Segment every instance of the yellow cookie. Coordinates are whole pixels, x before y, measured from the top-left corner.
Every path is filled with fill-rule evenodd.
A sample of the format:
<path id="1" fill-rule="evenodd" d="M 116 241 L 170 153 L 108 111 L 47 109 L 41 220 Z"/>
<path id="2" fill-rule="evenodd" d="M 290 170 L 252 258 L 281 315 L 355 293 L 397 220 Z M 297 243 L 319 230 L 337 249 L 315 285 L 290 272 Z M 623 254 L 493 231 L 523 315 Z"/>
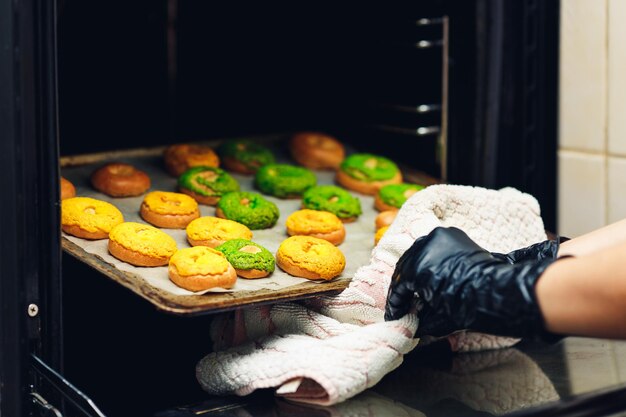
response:
<path id="1" fill-rule="evenodd" d="M 192 291 L 201 291 L 215 287 L 230 288 L 235 284 L 237 278 L 236 271 L 227 260 L 224 254 L 211 248 L 203 246 L 198 246 L 190 248 L 182 249 L 175 253 L 170 260 L 168 272 L 170 280 L 180 287 Z"/>
<path id="2" fill-rule="evenodd" d="M 61 219 L 62 230 L 66 233 L 79 237 L 87 239 L 100 239 L 107 238 L 112 228 L 116 225 L 124 221 L 122 213 L 114 206 L 107 202 L 87 197 L 74 197 L 63 200 L 61 210 L 62 214 Z"/>
<path id="3" fill-rule="evenodd" d="M 193 220 L 199 217 L 200 213 L 197 202 L 191 197 L 184 194 L 171 192 L 155 191 L 146 195 L 141 205 L 140 212 L 143 219 L 156 226 L 166 228 L 184 228 Z"/>
<path id="4" fill-rule="evenodd" d="M 380 240 L 387 231 L 389 228 L 389 226 L 385 226 L 380 228 L 376 231 L 375 238 L 375 245 L 377 245 L 378 244 Z"/>
<path id="5" fill-rule="evenodd" d="M 281 243 L 276 254 L 277 263 L 279 267 L 289 274 L 300 277 L 311 279 L 318 279 L 329 280 L 341 274 L 345 267 L 345 257 L 341 251 L 328 241 L 314 237 L 306 236 L 292 236 Z"/>
<path id="6" fill-rule="evenodd" d="M 125 222 L 114 227 L 109 234 L 109 251 L 112 255 L 121 260 L 136 266 L 157 266 L 166 265 L 171 257 L 177 250 L 177 245 L 173 238 L 164 232 L 152 226 L 144 224 L 132 222 Z"/>
<path id="7" fill-rule="evenodd" d="M 193 220 L 186 228 L 188 242 L 193 246 L 206 246 L 214 248 L 229 240 L 236 239 L 241 239 L 252 240 L 253 234 L 248 227 L 235 221 L 214 217 L 206 216 Z"/>
<path id="8" fill-rule="evenodd" d="M 345 228 L 343 222 L 333 213 L 322 211 L 304 209 L 292 213 L 286 220 L 287 233 L 291 236 L 298 235 L 311 236 L 326 240 L 335 245 L 341 244 L 345 238 Z"/>

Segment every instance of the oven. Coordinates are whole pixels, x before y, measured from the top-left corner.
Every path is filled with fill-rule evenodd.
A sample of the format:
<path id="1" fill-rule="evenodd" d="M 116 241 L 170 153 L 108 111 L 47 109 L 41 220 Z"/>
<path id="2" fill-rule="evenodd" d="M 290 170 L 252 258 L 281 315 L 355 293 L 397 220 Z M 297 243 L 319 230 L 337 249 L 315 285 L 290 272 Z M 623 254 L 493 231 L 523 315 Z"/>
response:
<path id="1" fill-rule="evenodd" d="M 152 150 L 175 143 L 245 137 L 260 141 L 275 140 L 279 147 L 294 131 L 315 130 L 331 133 L 351 148 L 384 155 L 398 162 L 413 181 L 428 184 L 445 182 L 497 188 L 510 185 L 538 197 L 547 230 L 556 230 L 556 176 L 558 1 L 529 0 L 440 0 L 403 5 L 379 4 L 240 5 L 184 0 L 117 2 L 98 5 L 72 0 L 0 2 L 0 83 L 1 185 L 6 197 L 0 208 L 2 229 L 0 343 L 0 412 L 4 415 L 163 415 L 226 415 L 234 409 L 254 415 L 311 415 L 311 410 L 275 400 L 266 391 L 245 398 L 208 398 L 194 378 L 195 363 L 211 349 L 208 329 L 216 313 L 246 308 L 246 304 L 194 310 L 194 314 L 166 311 L 111 277 L 96 260 L 87 262 L 61 242 L 59 180 L 61 170 L 90 155 L 136 155 L 136 149 Z M 397 387 L 408 375 L 395 373 L 365 399 L 381 405 L 400 400 L 417 410 L 430 407 L 429 398 L 414 396 Z M 566 376 L 562 347 L 552 347 L 549 358 L 531 343 L 523 351 L 555 379 Z M 441 373 L 459 359 L 433 349 L 411 358 L 409 366 Z M 511 359 L 485 355 L 485 363 L 506 369 Z M 561 396 L 572 394 L 562 382 L 556 389 Z M 268 296 L 261 303 L 278 303 L 287 299 Z M 296 300 L 317 295 L 304 292 L 288 298 Z M 448 408 L 449 413 L 466 413 L 470 408 Z"/>

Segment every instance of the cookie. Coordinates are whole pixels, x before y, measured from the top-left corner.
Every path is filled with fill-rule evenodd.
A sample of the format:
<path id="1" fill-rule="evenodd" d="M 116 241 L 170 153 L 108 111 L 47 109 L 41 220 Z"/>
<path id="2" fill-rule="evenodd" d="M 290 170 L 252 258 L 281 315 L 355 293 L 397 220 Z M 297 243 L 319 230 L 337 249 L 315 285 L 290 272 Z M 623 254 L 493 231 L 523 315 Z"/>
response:
<path id="1" fill-rule="evenodd" d="M 336 139 L 328 135 L 317 132 L 302 132 L 293 136 L 289 143 L 289 149 L 294 160 L 305 167 L 312 169 L 329 169 L 334 170 L 338 169 L 345 156 L 345 150 L 343 145 Z"/>
<path id="2" fill-rule="evenodd" d="M 376 195 L 374 203 L 375 208 L 380 211 L 399 209 L 407 199 L 417 192 L 425 188 L 426 187 L 416 184 L 401 183 L 403 184 L 391 184 L 381 187 Z"/>
<path id="3" fill-rule="evenodd" d="M 402 182 L 402 176 L 398 168 L 395 163 L 388 159 L 380 156 L 369 154 L 354 154 L 345 159 L 342 163 L 339 170 L 336 175 L 336 181 L 342 186 L 350 190 L 356 191 L 368 195 L 375 195 L 379 189 L 388 184 L 396 184 Z"/>
<path id="4" fill-rule="evenodd" d="M 275 225 L 279 215 L 279 209 L 274 203 L 267 200 L 257 193 L 247 192 L 234 192 L 223 195 L 217 205 L 216 212 L 217 217 L 224 218 L 235 221 L 244 225 L 253 230 L 270 228 Z"/>
<path id="5" fill-rule="evenodd" d="M 122 213 L 113 205 L 107 202 L 87 197 L 73 197 L 61 201 L 61 225 L 64 232 L 77 237 L 94 240 L 107 238 L 112 228 L 124 221 Z"/>
<path id="6" fill-rule="evenodd" d="M 219 147 L 218 152 L 222 161 L 223 166 L 228 170 L 243 174 L 253 174 L 257 172 L 259 168 L 266 165 L 275 163 L 275 158 L 271 151 L 264 146 L 249 140 L 235 140 L 223 142 Z"/>
<path id="7" fill-rule="evenodd" d="M 234 239 L 226 242 L 216 248 L 216 249 L 224 254 L 239 276 L 250 279 L 267 277 L 275 270 L 275 261 L 274 257 L 267 249 L 260 245 L 249 240 L 241 239 Z"/>
<path id="8" fill-rule="evenodd" d="M 178 177 L 190 168 L 198 166 L 219 167 L 219 159 L 216 153 L 208 146 L 193 144 L 178 144 L 167 147 L 164 153 L 164 158 L 167 171 L 173 176 Z"/>
<path id="9" fill-rule="evenodd" d="M 314 174 L 308 169 L 291 165 L 283 164 L 272 164 L 261 167 L 255 175 L 255 185 L 262 193 L 281 198 L 298 198 L 308 189 L 316 185 L 317 180 Z"/>
<path id="10" fill-rule="evenodd" d="M 153 191 L 145 196 L 140 208 L 140 213 L 142 218 L 149 223 L 158 227 L 167 228 L 183 229 L 193 220 L 200 216 L 198 205 L 194 199 L 187 195 L 179 193 L 157 191 Z"/>
<path id="11" fill-rule="evenodd" d="M 211 248 L 203 246 L 197 246 L 195 247 L 182 249 L 178 251 L 170 258 L 168 270 L 168 276 L 173 283 L 182 288 L 195 292 L 202 291 L 217 287 L 228 289 L 235 285 L 237 278 L 236 272 L 223 253 Z"/>
<path id="12" fill-rule="evenodd" d="M 187 239 L 192 246 L 206 246 L 214 248 L 222 244 L 227 241 L 234 239 L 252 239 L 253 234 L 247 226 L 234 221 L 216 217 L 206 216 L 194 220 L 190 222 L 186 229 Z"/>
<path id="13" fill-rule="evenodd" d="M 330 212 L 305 209 L 292 213 L 286 220 L 287 233 L 291 236 L 297 235 L 310 236 L 326 240 L 335 245 L 341 244 L 345 238 L 345 227 L 339 218 Z"/>
<path id="14" fill-rule="evenodd" d="M 361 204 L 359 199 L 353 196 L 345 190 L 339 187 L 331 185 L 320 185 L 309 189 L 303 194 L 302 201 L 302 207 L 307 209 L 325 211 L 333 213 L 344 223 L 348 223 L 356 220 L 358 216 L 362 214 Z"/>
<path id="15" fill-rule="evenodd" d="M 345 256 L 338 248 L 331 243 L 325 240 L 308 236 L 292 236 L 281 243 L 276 254 L 277 265 L 287 273 L 294 276 L 310 279 L 316 279 L 329 280 L 341 274 L 345 267 Z"/>
<path id="16" fill-rule="evenodd" d="M 171 257 L 177 250 L 177 245 L 173 238 L 166 233 L 152 226 L 134 222 L 125 222 L 119 224 L 112 229 L 109 235 L 108 251 L 115 257 L 123 261 L 136 266 L 153 267 L 158 266 L 167 265 Z"/>
<path id="17" fill-rule="evenodd" d="M 112 197 L 128 197 L 141 195 L 147 191 L 151 185 L 150 179 L 146 173 L 137 169 L 133 165 L 122 163 L 109 163 L 94 171 L 91 177 L 91 182 L 94 188 L 103 193 Z"/>
<path id="18" fill-rule="evenodd" d="M 76 196 L 76 191 L 74 185 L 68 180 L 62 177 L 61 176 L 60 185 L 61 200 L 66 200 L 64 199 L 72 198 Z"/>
<path id="19" fill-rule="evenodd" d="M 184 172 L 179 178 L 178 183 L 179 191 L 192 197 L 200 204 L 212 205 L 216 205 L 222 195 L 228 192 L 239 191 L 240 187 L 238 182 L 229 174 L 220 168 L 210 167 L 194 167 Z"/>

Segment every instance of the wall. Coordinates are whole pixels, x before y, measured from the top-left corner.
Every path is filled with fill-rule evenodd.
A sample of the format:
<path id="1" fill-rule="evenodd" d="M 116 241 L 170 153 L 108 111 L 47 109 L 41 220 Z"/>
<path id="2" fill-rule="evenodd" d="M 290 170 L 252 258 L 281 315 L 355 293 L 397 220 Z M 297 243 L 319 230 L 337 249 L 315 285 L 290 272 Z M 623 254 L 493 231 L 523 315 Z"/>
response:
<path id="1" fill-rule="evenodd" d="M 559 131 L 559 158 L 558 233 L 567 236 L 577 236 L 593 229 L 626 217 L 626 24 L 626 0 L 561 0 Z"/>

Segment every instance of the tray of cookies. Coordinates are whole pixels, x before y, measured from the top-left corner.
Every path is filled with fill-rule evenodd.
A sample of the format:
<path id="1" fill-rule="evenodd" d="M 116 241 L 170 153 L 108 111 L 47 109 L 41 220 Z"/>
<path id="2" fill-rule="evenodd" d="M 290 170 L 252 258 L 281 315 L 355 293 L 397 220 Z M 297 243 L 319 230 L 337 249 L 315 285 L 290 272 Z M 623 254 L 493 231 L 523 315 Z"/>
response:
<path id="1" fill-rule="evenodd" d="M 421 187 L 402 183 L 402 173 L 391 160 L 378 156 L 345 151 L 341 143 L 330 136 L 314 133 L 301 133 L 286 139 L 285 135 L 195 143 L 66 157 L 61 157 L 62 179 L 62 243 L 64 250 L 150 302 L 161 310 L 180 315 L 195 315 L 222 311 L 249 305 L 299 299 L 342 291 L 359 267 L 367 263 L 372 249 L 402 202 Z M 427 184 L 435 181 L 425 175 L 412 178 Z"/>

